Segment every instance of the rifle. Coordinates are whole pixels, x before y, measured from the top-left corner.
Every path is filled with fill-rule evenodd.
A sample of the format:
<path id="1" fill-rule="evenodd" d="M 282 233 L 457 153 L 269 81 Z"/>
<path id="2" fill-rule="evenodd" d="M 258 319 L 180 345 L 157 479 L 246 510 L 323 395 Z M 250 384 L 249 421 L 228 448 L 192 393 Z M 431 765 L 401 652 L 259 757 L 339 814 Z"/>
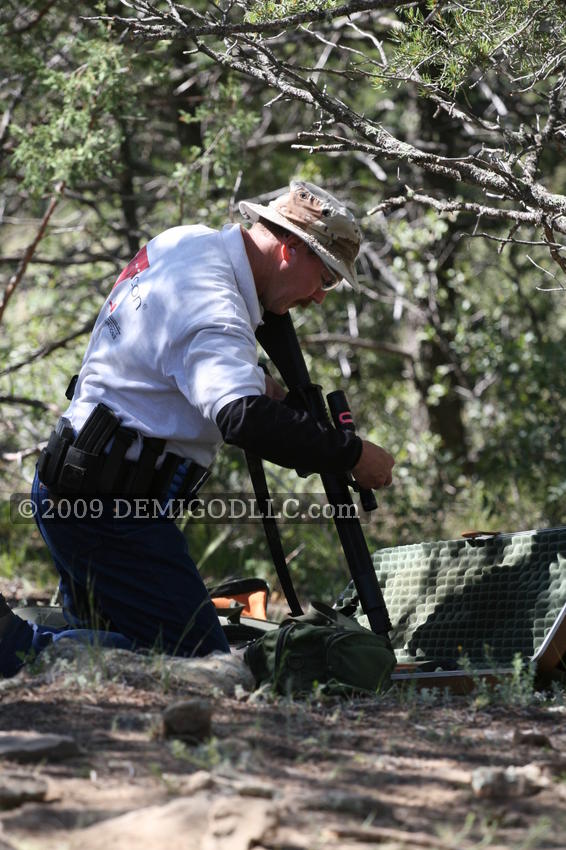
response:
<path id="1" fill-rule="evenodd" d="M 320 473 L 329 504 L 333 506 L 334 522 L 361 605 L 373 632 L 380 635 L 386 635 L 392 627 L 363 532 L 350 493 L 350 488 L 359 489 L 349 473 Z M 266 312 L 263 317 L 263 324 L 256 330 L 256 338 L 281 375 L 288 389 L 311 416 L 328 428 L 333 427 L 320 387 L 311 382 L 289 312 L 281 316 Z M 266 517 L 264 508 L 268 494 L 261 460 L 247 454 L 248 464 L 258 499 L 266 533 L 278 575 L 293 614 L 301 612 L 284 559 L 281 559 L 281 544 L 274 537 L 278 535 L 274 518 Z M 328 395 L 328 399 L 335 427 L 356 429 L 344 394 L 339 391 Z M 365 510 L 375 509 L 377 505 L 372 491 L 360 491 L 360 497 Z M 258 477 L 258 466 L 264 478 Z M 286 593 L 290 585 L 291 593 Z"/>

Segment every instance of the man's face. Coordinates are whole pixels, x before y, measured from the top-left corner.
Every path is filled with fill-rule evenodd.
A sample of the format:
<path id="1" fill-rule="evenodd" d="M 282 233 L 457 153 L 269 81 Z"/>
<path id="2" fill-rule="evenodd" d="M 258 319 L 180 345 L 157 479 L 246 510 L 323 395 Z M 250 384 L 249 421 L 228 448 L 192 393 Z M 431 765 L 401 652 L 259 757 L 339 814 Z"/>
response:
<path id="1" fill-rule="evenodd" d="M 328 293 L 324 289 L 335 282 L 334 274 L 324 264 L 320 257 L 309 248 L 306 243 L 293 234 L 280 245 L 280 256 L 278 273 L 262 295 L 262 303 L 265 309 L 277 314 L 283 314 L 293 307 L 306 307 L 313 303 L 321 304 Z"/>

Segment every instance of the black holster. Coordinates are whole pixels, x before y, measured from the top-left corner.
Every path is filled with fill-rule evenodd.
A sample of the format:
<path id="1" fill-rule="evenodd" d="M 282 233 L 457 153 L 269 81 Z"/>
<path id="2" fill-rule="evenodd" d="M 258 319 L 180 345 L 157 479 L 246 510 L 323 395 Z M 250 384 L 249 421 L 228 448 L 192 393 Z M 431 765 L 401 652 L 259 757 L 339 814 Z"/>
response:
<path id="1" fill-rule="evenodd" d="M 40 455 L 38 466 L 38 478 L 51 492 L 63 496 L 107 496 L 164 498 L 179 467 L 186 460 L 171 452 L 167 452 L 160 468 L 156 470 L 156 463 L 163 451 L 166 441 L 160 438 L 142 437 L 142 448 L 137 461 L 126 460 L 125 455 L 138 435 L 136 431 L 121 426 L 119 418 L 104 403 L 99 403 L 93 410 L 76 436 L 68 419 L 61 418 Z M 195 493 L 209 475 L 208 469 L 190 460 L 176 497 L 181 498 Z"/>

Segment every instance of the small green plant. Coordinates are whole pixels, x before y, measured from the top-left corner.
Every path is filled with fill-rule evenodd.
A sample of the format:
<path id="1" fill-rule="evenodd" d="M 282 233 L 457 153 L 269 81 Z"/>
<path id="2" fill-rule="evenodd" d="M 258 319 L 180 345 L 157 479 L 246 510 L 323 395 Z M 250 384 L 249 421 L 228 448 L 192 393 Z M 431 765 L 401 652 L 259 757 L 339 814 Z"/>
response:
<path id="1" fill-rule="evenodd" d="M 150 762 L 148 765 L 148 770 L 151 775 L 155 778 L 161 781 L 163 780 L 163 770 L 162 765 L 156 762 Z"/>
<path id="2" fill-rule="evenodd" d="M 222 760 L 222 754 L 220 751 L 218 739 L 213 736 L 205 742 L 197 746 L 193 747 L 178 739 L 173 739 L 170 744 L 170 752 L 176 758 L 185 761 L 198 768 L 204 770 L 211 770 L 219 765 Z"/>
<path id="3" fill-rule="evenodd" d="M 543 846 L 543 843 L 555 829 L 555 825 L 546 817 L 542 817 L 529 827 L 528 831 L 524 839 L 516 850 L 534 850 L 534 848 Z"/>
<path id="4" fill-rule="evenodd" d="M 45 663 L 41 656 L 40 657 L 32 647 L 27 651 L 16 651 L 16 656 L 26 668 L 28 674 L 34 676 L 39 675 L 45 670 Z"/>
<path id="5" fill-rule="evenodd" d="M 484 649 L 486 664 L 486 669 L 490 671 L 489 675 L 482 674 L 481 670 L 473 669 L 470 660 L 466 655 L 462 655 L 460 661 L 460 668 L 474 681 L 473 700 L 476 707 L 481 709 L 491 705 L 502 705 L 527 706 L 535 700 L 535 685 L 536 665 L 517 652 L 514 656 L 510 668 L 503 667 L 494 659 L 487 644 Z"/>
<path id="6" fill-rule="evenodd" d="M 438 828 L 438 835 L 445 842 L 455 847 L 460 846 L 465 839 L 469 839 L 475 825 L 476 827 L 477 816 L 474 812 L 469 812 L 466 817 L 463 825 L 461 829 L 456 831 L 451 827 L 443 826 Z M 495 835 L 495 831 L 493 827 L 488 827 L 485 823 L 482 824 L 484 835 L 481 844 L 474 846 L 488 847 Z"/>
<path id="7" fill-rule="evenodd" d="M 162 693 L 165 694 L 169 692 L 171 688 L 172 676 L 171 665 L 167 663 L 169 659 L 164 653 L 155 651 L 152 655 L 152 659 L 151 672 L 156 680 L 160 684 Z"/>
<path id="8" fill-rule="evenodd" d="M 501 684 L 503 697 L 506 697 L 508 702 L 513 702 L 520 705 L 527 705 L 532 701 L 535 690 L 536 665 L 532 662 L 524 659 L 518 652 L 513 658 L 511 679 L 507 680 L 503 680 Z"/>
<path id="9" fill-rule="evenodd" d="M 551 704 L 557 706 L 566 706 L 566 683 L 559 681 L 552 681 L 547 694 L 547 701 Z"/>
<path id="10" fill-rule="evenodd" d="M 406 710 L 409 716 L 420 713 L 423 708 L 429 708 L 435 706 L 446 706 L 452 704 L 454 699 L 454 695 L 450 688 L 440 688 L 436 687 L 430 688 L 419 688 L 416 681 L 410 681 L 401 685 L 398 684 L 382 697 L 387 701 L 391 701 L 396 705 Z"/>

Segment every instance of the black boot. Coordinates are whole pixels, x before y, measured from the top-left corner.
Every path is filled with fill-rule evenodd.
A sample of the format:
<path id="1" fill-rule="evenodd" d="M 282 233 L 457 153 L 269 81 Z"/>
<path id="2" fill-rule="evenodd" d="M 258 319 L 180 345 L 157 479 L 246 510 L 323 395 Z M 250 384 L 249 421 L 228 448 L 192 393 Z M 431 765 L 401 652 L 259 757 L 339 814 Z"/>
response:
<path id="1" fill-rule="evenodd" d="M 0 678 L 12 676 L 23 666 L 25 657 L 29 651 L 33 640 L 33 629 L 28 623 L 12 611 L 0 592 Z"/>
<path id="2" fill-rule="evenodd" d="M 13 613 L 1 592 L 0 595 L 0 641 L 7 630 L 14 620 L 20 619 Z"/>

